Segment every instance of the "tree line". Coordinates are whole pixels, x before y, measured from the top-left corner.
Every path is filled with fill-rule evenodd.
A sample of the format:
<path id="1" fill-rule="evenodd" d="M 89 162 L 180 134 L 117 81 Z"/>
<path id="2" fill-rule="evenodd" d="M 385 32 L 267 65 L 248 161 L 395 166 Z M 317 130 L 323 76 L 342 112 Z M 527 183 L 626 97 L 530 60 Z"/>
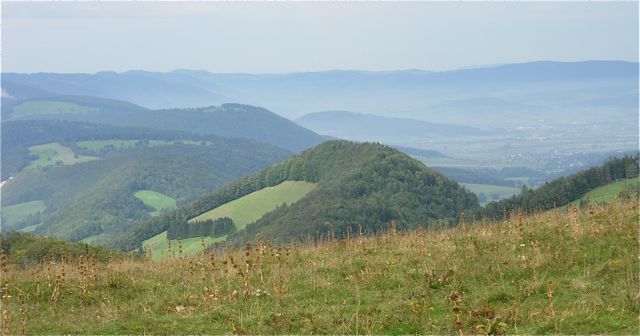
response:
<path id="1" fill-rule="evenodd" d="M 214 220 L 210 219 L 201 221 L 185 222 L 174 222 L 169 224 L 167 231 L 167 239 L 172 240 L 206 236 L 219 237 L 234 232 L 236 229 L 232 219 L 228 217 L 222 217 Z"/>
<path id="2" fill-rule="evenodd" d="M 580 172 L 569 176 L 558 178 L 535 189 L 530 189 L 523 185 L 521 193 L 498 202 L 491 202 L 474 215 L 494 219 L 499 219 L 512 212 L 523 212 L 544 211 L 565 205 L 581 197 L 588 192 L 594 189 L 619 180 L 637 177 L 639 170 L 639 155 L 626 155 L 620 158 L 611 158 L 601 165 Z"/>

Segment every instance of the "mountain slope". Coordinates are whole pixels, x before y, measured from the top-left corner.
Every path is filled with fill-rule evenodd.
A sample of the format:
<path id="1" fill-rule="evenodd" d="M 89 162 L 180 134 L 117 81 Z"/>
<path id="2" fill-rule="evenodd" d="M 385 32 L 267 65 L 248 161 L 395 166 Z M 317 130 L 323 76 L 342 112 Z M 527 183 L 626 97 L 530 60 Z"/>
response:
<path id="1" fill-rule="evenodd" d="M 264 236 L 277 241 L 290 241 L 312 235 L 332 233 L 339 237 L 345 237 L 348 231 L 357 232 L 360 223 L 366 232 L 375 232 L 387 227 L 389 220 L 397 220 L 400 228 L 407 227 L 449 225 L 463 211 L 478 208 L 478 199 L 456 183 L 425 167 L 422 163 L 386 146 L 370 143 L 359 144 L 346 141 L 329 141 L 306 151 L 278 165 L 270 167 L 224 187 L 217 192 L 203 197 L 192 203 L 134 228 L 112 244 L 124 249 L 138 248 L 140 242 L 164 231 L 171 223 L 180 224 L 203 213 L 258 190 L 288 181 L 304 181 L 316 183 L 316 187 L 290 206 L 282 206 L 267 214 L 230 239 L 237 241 L 252 239 L 258 231 Z"/>
<path id="2" fill-rule="evenodd" d="M 14 105 L 9 117 L 13 119 L 39 119 L 75 121 L 97 123 L 128 127 L 138 127 L 165 130 L 176 130 L 204 134 L 250 139 L 274 145 L 295 152 L 314 146 L 328 139 L 300 126 L 289 120 L 263 108 L 238 104 L 226 104 L 201 108 L 158 110 L 150 110 L 128 103 L 92 97 L 57 96 L 57 97 L 27 100 Z"/>
<path id="3" fill-rule="evenodd" d="M 547 210 L 566 205 L 581 198 L 594 189 L 620 180 L 631 179 L 639 176 L 640 166 L 640 156 L 637 154 L 633 156 L 627 155 L 622 157 L 609 159 L 600 166 L 590 168 L 568 176 L 559 178 L 545 184 L 536 189 L 523 188 L 521 193 L 512 197 L 496 202 L 491 202 L 479 212 L 478 217 L 500 218 L 507 214 L 519 212 L 529 212 Z"/>
<path id="4" fill-rule="evenodd" d="M 6 158 L 4 152 L 27 147 L 37 142 L 61 141 L 71 153 L 92 153 L 98 160 L 70 165 L 52 165 L 41 168 L 19 170 L 12 179 L 2 186 L 2 207 L 37 201 L 44 203 L 46 210 L 11 227 L 17 229 L 38 225 L 34 233 L 59 236 L 73 241 L 100 234 L 112 235 L 125 229 L 136 221 L 146 220 L 155 209 L 147 205 L 135 195 L 140 191 L 160 193 L 183 204 L 215 189 L 227 182 L 288 158 L 290 153 L 277 147 L 248 140 L 196 135 L 182 132 L 165 132 L 80 123 L 40 121 L 4 122 L 3 135 L 18 135 L 3 143 L 3 165 Z M 121 148 L 102 146 L 106 143 L 129 143 L 134 146 Z M 79 146 L 86 141 L 98 144 L 94 150 Z M 27 155 L 27 160 L 33 159 L 31 155 Z M 114 139 L 97 141 L 93 139 Z"/>

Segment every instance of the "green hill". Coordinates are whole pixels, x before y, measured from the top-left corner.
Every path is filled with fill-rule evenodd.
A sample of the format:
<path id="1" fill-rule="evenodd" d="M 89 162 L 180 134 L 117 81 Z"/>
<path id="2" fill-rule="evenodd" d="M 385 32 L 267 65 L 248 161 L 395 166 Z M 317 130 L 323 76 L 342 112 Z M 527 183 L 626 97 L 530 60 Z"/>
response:
<path id="1" fill-rule="evenodd" d="M 12 205 L 8 206 L 3 206 L 1 214 L 2 218 L 2 224 L 8 226 L 12 226 L 21 221 L 29 217 L 29 216 L 38 214 L 46 209 L 44 202 L 40 200 L 35 200 L 33 201 L 25 202 Z"/>
<path id="2" fill-rule="evenodd" d="M 265 188 L 241 197 L 204 213 L 189 220 L 189 222 L 226 217 L 231 218 L 237 230 L 241 230 L 245 228 L 247 224 L 254 222 L 267 213 L 284 204 L 293 204 L 315 188 L 315 184 L 302 181 L 286 181 L 275 186 Z M 161 258 L 178 253 L 178 245 L 177 238 L 168 243 L 166 231 L 158 235 L 144 241 L 143 247 L 150 249 L 154 258 Z M 183 249 L 184 254 L 189 255 L 197 253 L 201 251 L 201 242 L 199 237 L 182 239 Z M 204 237 L 205 246 L 221 241 L 226 239 L 226 235 L 221 237 Z M 168 251 L 171 243 L 172 249 Z"/>
<path id="3" fill-rule="evenodd" d="M 189 220 L 194 221 L 227 217 L 231 218 L 239 231 L 248 224 L 257 220 L 265 214 L 283 204 L 291 204 L 296 202 L 309 192 L 315 188 L 315 184 L 302 181 L 286 181 L 275 186 L 265 188 L 242 197 L 211 210 Z"/>
<path id="4" fill-rule="evenodd" d="M 49 165 L 34 169 L 22 169 L 13 172 L 13 178 L 2 186 L 3 212 L 5 207 L 33 201 L 42 201 L 47 210 L 14 222 L 5 222 L 2 229 L 33 230 L 34 234 L 56 236 L 74 241 L 81 240 L 94 243 L 99 243 L 121 233 L 138 222 L 146 220 L 160 209 L 170 208 L 187 203 L 220 187 L 230 181 L 286 159 L 290 153 L 276 147 L 249 140 L 224 138 L 213 136 L 200 136 L 182 132 L 165 131 L 155 131 L 89 124 L 49 121 L 3 122 L 3 166 L 6 160 L 21 160 L 18 156 L 4 157 L 5 150 L 16 153 L 34 146 L 39 142 L 50 145 L 54 142 L 67 149 L 67 160 L 81 159 L 85 153 L 101 159 L 69 165 Z M 133 145 L 120 148 L 107 146 L 121 138 L 125 145 L 134 140 Z M 26 159 L 36 159 L 33 155 L 27 154 Z M 16 164 L 7 163 L 11 167 L 20 167 Z M 89 147 L 78 147 L 79 142 Z"/>
<path id="5" fill-rule="evenodd" d="M 623 185 L 610 186 L 597 192 L 593 190 L 605 186 L 613 182 L 637 177 L 640 169 L 639 165 L 640 155 L 631 156 L 627 155 L 619 158 L 611 158 L 599 166 L 590 168 L 577 173 L 548 182 L 536 189 L 523 188 L 521 193 L 498 202 L 491 202 L 473 215 L 478 217 L 501 218 L 506 214 L 518 212 L 529 212 L 552 209 L 563 206 L 580 199 L 588 193 L 593 191 L 597 197 L 606 197 Z"/>
<path id="6" fill-rule="evenodd" d="M 290 241 L 320 234 L 325 235 L 330 232 L 337 237 L 344 237 L 349 233 L 357 232 L 360 224 L 366 233 L 373 233 L 385 229 L 389 220 L 397 220 L 399 228 L 432 227 L 449 226 L 456 222 L 461 212 L 479 208 L 477 198 L 458 184 L 431 170 L 418 161 L 389 147 L 372 143 L 359 144 L 346 141 L 329 141 L 306 151 L 286 161 L 239 180 L 174 211 L 155 218 L 126 232 L 113 245 L 128 250 L 138 248 L 142 242 L 167 230 L 170 224 L 180 224 L 236 200 L 240 204 L 242 197 L 287 181 L 303 181 L 316 184 L 314 188 L 298 201 L 288 205 L 279 206 L 228 238 L 232 243 L 253 239 L 257 233 L 276 241 Z M 248 206 L 259 208 L 257 203 Z"/>
<path id="7" fill-rule="evenodd" d="M 125 102 L 93 97 L 65 96 L 61 95 L 45 99 L 34 99 L 17 102 L 15 106 L 7 108 L 10 120 L 41 119 L 97 123 L 126 127 L 143 127 L 148 129 L 185 131 L 203 135 L 212 135 L 250 139 L 273 145 L 295 152 L 314 146 L 329 139 L 303 127 L 264 108 L 239 104 L 226 104 L 197 108 L 151 110 Z"/>
<path id="8" fill-rule="evenodd" d="M 636 195 L 638 195 L 638 191 L 640 187 L 640 177 L 636 177 L 614 182 L 590 191 L 578 200 L 573 202 L 578 203 L 582 201 L 586 201 L 598 203 L 610 203 L 619 195 L 625 191 L 629 190 Z"/>

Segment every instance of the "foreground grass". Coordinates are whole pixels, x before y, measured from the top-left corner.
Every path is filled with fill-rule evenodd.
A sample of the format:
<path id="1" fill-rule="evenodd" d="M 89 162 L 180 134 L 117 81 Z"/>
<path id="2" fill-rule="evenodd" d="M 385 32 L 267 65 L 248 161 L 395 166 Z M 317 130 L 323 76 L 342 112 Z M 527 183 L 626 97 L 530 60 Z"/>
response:
<path id="1" fill-rule="evenodd" d="M 419 231 L 337 241 L 318 241 L 277 248 L 259 240 L 246 251 L 228 251 L 167 259 L 161 262 L 122 260 L 99 265 L 77 260 L 65 261 L 63 273 L 61 263 L 43 263 L 22 268 L 11 264 L 3 279 L 8 280 L 8 330 L 13 333 L 64 333 L 99 334 L 186 333 L 285 334 L 296 333 L 337 334 L 443 334 L 447 333 L 574 334 L 598 333 L 635 334 L 638 330 L 639 297 L 638 290 L 638 203 L 619 201 L 604 207 L 594 206 L 585 210 L 555 211 L 527 216 L 514 215 L 512 220 L 496 223 L 477 223 L 437 232 Z"/>

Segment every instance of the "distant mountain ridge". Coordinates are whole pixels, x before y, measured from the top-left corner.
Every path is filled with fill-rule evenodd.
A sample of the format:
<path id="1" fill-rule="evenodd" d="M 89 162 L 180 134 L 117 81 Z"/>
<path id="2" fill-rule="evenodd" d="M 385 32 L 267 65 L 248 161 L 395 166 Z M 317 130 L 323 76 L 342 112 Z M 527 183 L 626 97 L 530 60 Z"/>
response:
<path id="1" fill-rule="evenodd" d="M 438 72 L 415 70 L 393 71 L 334 71 L 276 74 L 217 74 L 199 70 L 180 70 L 164 73 L 132 71 L 122 73 L 104 72 L 93 74 L 52 74 L 48 73 L 28 74 L 4 73 L 2 79 L 2 88 L 12 95 L 11 85 L 18 85 L 60 94 L 97 96 L 128 101 L 153 109 L 217 105 L 229 102 L 241 102 L 267 108 L 289 118 L 295 118 L 312 111 L 341 110 L 357 111 L 387 116 L 399 116 L 439 122 L 472 124 L 465 117 L 473 112 L 473 107 L 463 106 L 446 114 L 433 107 L 473 99 L 494 98 L 522 106 L 535 107 L 535 113 L 549 117 L 562 117 L 566 120 L 583 120 L 585 113 L 589 120 L 602 120 L 603 116 L 597 113 L 605 106 L 619 119 L 624 118 L 625 122 L 634 121 L 638 104 L 638 62 L 600 61 L 566 62 L 541 61 Z M 483 114 L 479 120 L 498 125 L 507 121 L 500 115 Z M 526 111 L 517 111 L 509 118 L 526 117 Z M 495 107 L 501 115 L 509 111 L 496 103 Z M 592 107 L 593 101 L 601 102 L 604 106 Z"/>
<path id="2" fill-rule="evenodd" d="M 12 102 L 3 108 L 3 120 L 28 120 L 32 119 L 76 121 L 106 124 L 115 126 L 148 128 L 160 130 L 173 130 L 230 137 L 251 139 L 296 152 L 316 145 L 329 139 L 304 128 L 289 120 L 263 108 L 240 104 L 226 104 L 206 107 L 157 110 L 150 110 L 132 103 L 110 99 L 94 97 L 57 95 Z"/>

